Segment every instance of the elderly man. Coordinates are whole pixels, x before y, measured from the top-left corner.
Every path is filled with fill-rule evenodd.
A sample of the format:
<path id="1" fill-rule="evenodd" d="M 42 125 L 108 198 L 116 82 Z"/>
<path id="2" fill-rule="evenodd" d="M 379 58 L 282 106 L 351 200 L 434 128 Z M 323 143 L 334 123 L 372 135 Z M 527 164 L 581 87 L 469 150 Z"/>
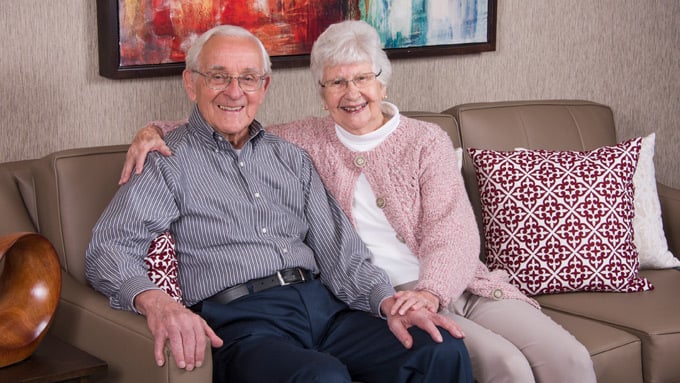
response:
<path id="1" fill-rule="evenodd" d="M 93 230 L 93 238 L 86 255 L 86 273 L 91 285 L 109 297 L 113 308 L 135 311 L 145 316 L 155 340 L 155 357 L 159 365 L 165 363 L 162 350 L 167 341 L 178 366 L 189 370 L 202 365 L 206 340 L 212 342 L 215 382 L 350 382 L 354 379 L 369 382 L 455 382 L 472 380 L 468 354 L 461 339 L 462 333 L 454 322 L 425 309 L 410 310 L 402 315 L 391 309 L 395 302 L 394 291 L 385 273 L 370 263 L 370 254 L 334 200 L 327 194 L 306 152 L 264 131 L 254 118 L 270 84 L 270 59 L 261 42 L 246 30 L 232 26 L 219 26 L 203 34 L 188 51 L 183 79 L 186 92 L 195 105 L 187 124 L 166 137 L 174 156 L 150 155 L 145 171 L 121 187 Z M 143 258 L 152 239 L 165 230 L 170 230 L 176 238 L 180 281 L 187 309 L 155 286 L 146 276 Z"/>

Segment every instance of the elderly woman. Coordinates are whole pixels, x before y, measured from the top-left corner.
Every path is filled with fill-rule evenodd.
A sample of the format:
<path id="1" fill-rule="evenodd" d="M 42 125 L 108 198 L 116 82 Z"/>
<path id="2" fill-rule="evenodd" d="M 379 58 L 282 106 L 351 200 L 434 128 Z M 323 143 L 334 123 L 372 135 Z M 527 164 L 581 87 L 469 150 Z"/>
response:
<path id="1" fill-rule="evenodd" d="M 402 116 L 396 106 L 385 101 L 392 68 L 376 31 L 369 25 L 360 21 L 345 21 L 331 26 L 316 40 L 311 53 L 311 74 L 318 84 L 323 106 L 330 116 L 319 118 L 314 117 L 267 128 L 272 132 L 299 145 L 309 153 L 327 188 L 338 201 L 374 255 L 373 262 L 386 270 L 398 291 L 395 310 L 401 311 L 424 306 L 434 310 L 441 310 L 455 320 L 466 334 L 465 341 L 471 357 L 475 379 L 479 382 L 596 382 L 591 360 L 586 349 L 569 333 L 540 311 L 538 304 L 507 282 L 503 271 L 490 272 L 478 257 L 479 244 L 477 227 L 450 139 L 438 126 Z M 125 182 L 135 162 L 139 173 L 148 150 L 157 150 L 169 154 L 155 126 L 147 126 L 138 133 L 128 155 L 121 182 Z M 167 122 L 163 130 L 172 129 Z"/>

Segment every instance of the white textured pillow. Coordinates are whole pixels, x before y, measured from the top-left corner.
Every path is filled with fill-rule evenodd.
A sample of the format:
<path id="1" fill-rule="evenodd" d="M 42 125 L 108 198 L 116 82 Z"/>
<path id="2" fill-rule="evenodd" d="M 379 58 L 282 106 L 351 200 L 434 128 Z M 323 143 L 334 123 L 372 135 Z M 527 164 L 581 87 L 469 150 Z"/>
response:
<path id="1" fill-rule="evenodd" d="M 463 149 L 461 148 L 454 148 L 454 152 L 457 162 L 458 169 L 459 171 L 462 170 L 463 158 Z"/>
<path id="2" fill-rule="evenodd" d="M 653 160 L 655 147 L 655 132 L 643 138 L 638 162 L 633 179 L 635 190 L 634 207 L 635 215 L 633 220 L 634 236 L 634 242 L 639 252 L 640 264 L 641 269 L 671 268 L 680 266 L 680 261 L 669 251 L 663 227 L 660 204 L 656 184 L 655 169 Z"/>

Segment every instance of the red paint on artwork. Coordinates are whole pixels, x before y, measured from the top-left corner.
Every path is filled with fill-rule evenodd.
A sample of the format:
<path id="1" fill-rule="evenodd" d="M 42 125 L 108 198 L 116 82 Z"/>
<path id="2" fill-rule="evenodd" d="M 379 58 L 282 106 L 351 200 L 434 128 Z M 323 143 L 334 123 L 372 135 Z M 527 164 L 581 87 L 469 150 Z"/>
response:
<path id="1" fill-rule="evenodd" d="M 195 37 L 216 25 L 227 24 L 239 25 L 249 30 L 261 39 L 271 56 L 278 56 L 308 54 L 315 39 L 329 25 L 347 18 L 357 19 L 357 0 L 162 0 L 119 0 L 120 42 L 121 66 L 183 62 L 186 50 Z"/>

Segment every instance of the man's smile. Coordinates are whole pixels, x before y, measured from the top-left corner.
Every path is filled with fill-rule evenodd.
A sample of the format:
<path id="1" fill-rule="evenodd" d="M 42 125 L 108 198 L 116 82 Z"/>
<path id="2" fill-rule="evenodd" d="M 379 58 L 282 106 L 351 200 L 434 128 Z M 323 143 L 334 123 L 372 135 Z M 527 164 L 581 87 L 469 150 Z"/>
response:
<path id="1" fill-rule="evenodd" d="M 243 106 L 231 106 L 221 105 L 217 104 L 218 108 L 224 111 L 230 112 L 234 112 L 239 111 L 243 109 Z"/>

